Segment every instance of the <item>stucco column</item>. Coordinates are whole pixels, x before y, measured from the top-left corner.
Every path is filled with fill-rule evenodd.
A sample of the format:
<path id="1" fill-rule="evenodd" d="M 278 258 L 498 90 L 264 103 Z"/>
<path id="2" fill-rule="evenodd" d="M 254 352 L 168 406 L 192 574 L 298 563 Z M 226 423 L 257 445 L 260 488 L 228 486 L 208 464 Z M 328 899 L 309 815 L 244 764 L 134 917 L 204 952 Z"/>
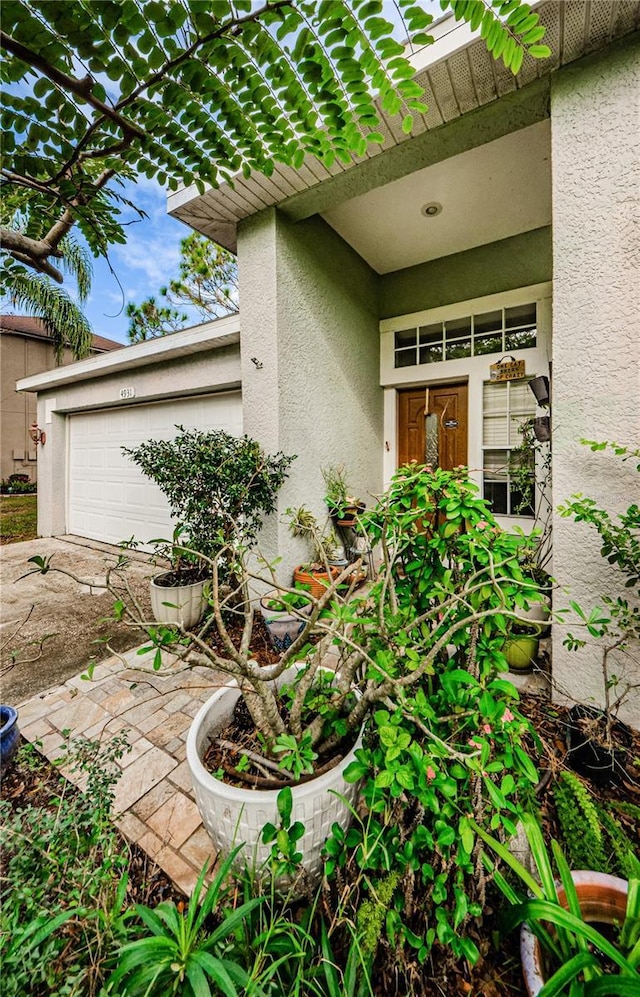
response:
<path id="1" fill-rule="evenodd" d="M 625 510 L 631 502 L 640 500 L 634 462 L 623 463 L 608 453 L 594 454 L 579 443 L 580 438 L 615 441 L 637 448 L 640 444 L 640 244 L 638 226 L 640 183 L 640 48 L 636 40 L 614 47 L 601 55 L 583 60 L 551 76 L 553 217 L 553 415 L 554 573 L 565 591 L 557 596 L 556 605 L 567 605 L 571 598 L 588 610 L 602 602 L 602 594 L 629 596 L 620 573 L 601 557 L 597 532 L 584 524 L 560 517 L 556 507 L 574 493 L 584 493 L 613 513 Z M 603 703 L 602 644 L 592 640 L 579 652 L 569 652 L 562 646 L 566 630 L 581 631 L 575 626 L 553 628 L 553 673 L 556 698 Z M 637 646 L 618 658 L 613 670 L 627 681 L 640 682 L 640 650 Z M 640 694 L 626 706 L 626 717 L 640 726 Z"/>
<path id="2" fill-rule="evenodd" d="M 292 539 L 282 518 L 287 507 L 308 506 L 322 521 L 326 516 L 322 467 L 344 463 L 352 489 L 369 503 L 382 485 L 383 425 L 379 365 L 378 276 L 319 216 L 295 224 L 270 209 L 244 222 L 239 229 L 240 305 L 244 430 L 271 452 L 280 450 L 297 456 L 288 479 L 279 496 L 278 511 L 263 533 L 260 544 L 269 557 L 282 556 L 281 578 L 287 582 L 294 563 L 310 558 L 306 546 Z"/>
<path id="3" fill-rule="evenodd" d="M 38 425 L 46 433 L 46 441 L 44 445 L 38 444 L 37 462 L 38 466 L 38 491 L 45 497 L 38 501 L 38 512 L 37 527 L 39 536 L 57 536 L 67 532 L 66 527 L 66 417 L 55 411 L 56 399 L 45 393 L 38 396 Z"/>

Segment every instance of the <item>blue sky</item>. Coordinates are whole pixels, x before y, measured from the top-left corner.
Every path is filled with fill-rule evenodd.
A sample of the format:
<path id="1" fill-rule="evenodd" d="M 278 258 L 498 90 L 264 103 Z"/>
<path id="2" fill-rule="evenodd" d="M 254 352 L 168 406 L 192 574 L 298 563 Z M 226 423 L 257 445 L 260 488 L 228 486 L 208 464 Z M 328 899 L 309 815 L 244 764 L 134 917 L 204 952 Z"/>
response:
<path id="1" fill-rule="evenodd" d="M 138 220 L 133 212 L 124 216 L 131 221 L 126 228 L 127 244 L 111 247 L 108 261 L 102 258 L 93 259 L 93 283 L 89 300 L 84 309 L 95 333 L 120 342 L 127 342 L 128 321 L 125 314 L 126 305 L 130 302 L 140 303 L 148 296 L 158 294 L 160 287 L 177 275 L 180 242 L 191 230 L 166 214 L 166 192 L 156 183 L 142 176 L 137 183 L 127 182 L 121 193 L 145 212 L 147 217 Z"/>

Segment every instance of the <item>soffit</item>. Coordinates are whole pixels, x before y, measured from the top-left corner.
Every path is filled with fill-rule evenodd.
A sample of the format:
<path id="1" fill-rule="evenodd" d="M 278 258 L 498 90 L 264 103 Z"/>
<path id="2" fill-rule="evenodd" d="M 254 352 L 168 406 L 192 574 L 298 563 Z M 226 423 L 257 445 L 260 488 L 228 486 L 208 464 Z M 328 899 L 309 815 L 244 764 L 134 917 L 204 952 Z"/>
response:
<path id="1" fill-rule="evenodd" d="M 417 116 L 412 136 L 402 134 L 399 120 L 393 120 L 382 112 L 380 131 L 386 136 L 384 145 L 370 148 L 366 157 L 347 164 L 336 162 L 329 169 L 310 156 L 299 170 L 277 164 L 271 178 L 254 172 L 248 179 L 240 176 L 234 180 L 234 188 L 227 184 L 199 195 L 193 186 L 168 196 L 168 213 L 235 252 L 237 222 L 263 209 L 279 205 L 402 144 L 516 91 L 566 65 L 638 29 L 640 25 L 640 0 L 547 0 L 535 7 L 547 30 L 545 41 L 552 50 L 552 57 L 543 61 L 525 58 L 521 71 L 516 77 L 488 54 L 482 39 L 472 39 L 465 24 L 457 24 L 451 14 L 433 25 L 437 37 L 434 45 L 417 54 L 414 60 L 417 69 L 416 80 L 424 86 L 428 113 Z"/>

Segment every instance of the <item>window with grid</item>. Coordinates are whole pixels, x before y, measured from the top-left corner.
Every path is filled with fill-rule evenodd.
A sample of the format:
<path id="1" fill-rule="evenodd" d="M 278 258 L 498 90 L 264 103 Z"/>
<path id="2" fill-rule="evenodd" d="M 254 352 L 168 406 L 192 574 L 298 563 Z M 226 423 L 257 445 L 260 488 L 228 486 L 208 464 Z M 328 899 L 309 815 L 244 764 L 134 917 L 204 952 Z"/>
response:
<path id="1" fill-rule="evenodd" d="M 536 346 L 536 302 L 508 308 L 501 308 L 492 311 L 423 326 L 409 328 L 395 332 L 394 351 L 394 367 L 399 368 L 494 353 L 507 353 Z"/>
<path id="2" fill-rule="evenodd" d="M 497 382 L 485 382 L 483 388 L 483 497 L 491 502 L 494 514 L 534 517 L 535 466 L 533 453 L 520 451 L 524 439 L 518 427 L 535 416 L 536 406 L 535 398 L 528 386 L 528 380 Z"/>

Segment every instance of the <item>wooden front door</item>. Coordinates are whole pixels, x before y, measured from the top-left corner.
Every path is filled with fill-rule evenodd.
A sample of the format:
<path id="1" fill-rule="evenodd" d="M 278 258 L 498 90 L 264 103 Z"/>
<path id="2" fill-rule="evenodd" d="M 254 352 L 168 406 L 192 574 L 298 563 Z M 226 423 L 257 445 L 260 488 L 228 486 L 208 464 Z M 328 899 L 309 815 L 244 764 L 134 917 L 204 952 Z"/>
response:
<path id="1" fill-rule="evenodd" d="M 468 426 L 467 405 L 468 389 L 466 383 L 433 387 L 412 388 L 398 391 L 398 466 L 413 461 L 421 464 L 426 462 L 433 463 L 445 470 L 450 470 L 459 465 L 467 465 L 467 448 Z M 428 432 L 433 433 L 433 437 L 428 440 Z M 437 432 L 437 451 L 435 446 Z M 429 454 L 427 458 L 428 442 Z"/>

